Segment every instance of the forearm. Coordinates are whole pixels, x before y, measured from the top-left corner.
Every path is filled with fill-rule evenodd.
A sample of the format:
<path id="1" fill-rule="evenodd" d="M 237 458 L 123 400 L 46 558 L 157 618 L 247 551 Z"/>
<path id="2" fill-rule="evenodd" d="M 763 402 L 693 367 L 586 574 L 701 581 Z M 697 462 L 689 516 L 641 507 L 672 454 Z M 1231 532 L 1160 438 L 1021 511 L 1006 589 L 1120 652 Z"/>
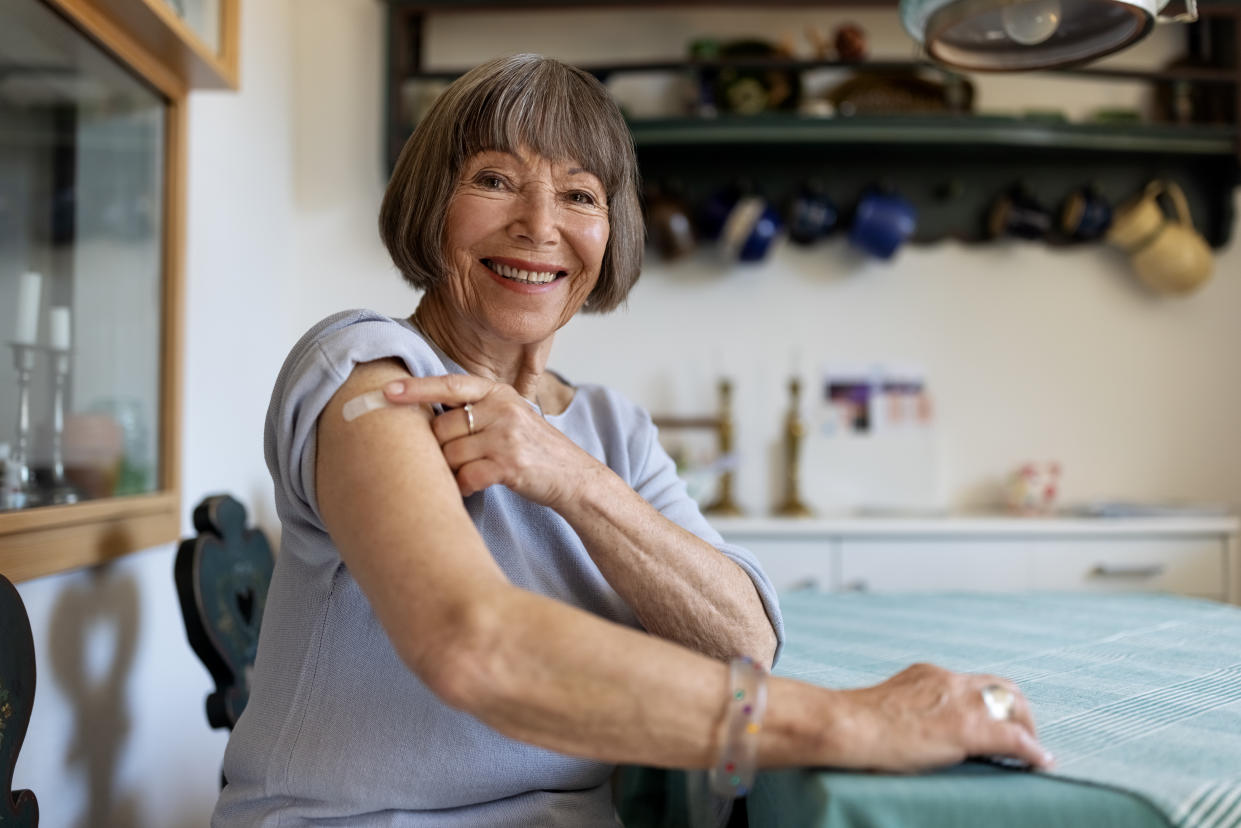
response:
<path id="1" fill-rule="evenodd" d="M 576 497 L 560 509 L 609 583 L 633 609 L 646 630 L 718 660 L 746 654 L 770 666 L 776 648 L 776 636 L 754 584 L 747 573 L 716 548 L 664 517 L 609 469 L 600 465 L 576 492 Z"/>
<path id="2" fill-rule="evenodd" d="M 474 715 L 507 736 L 560 752 L 612 762 L 672 767 L 708 767 L 719 749 L 716 734 L 728 700 L 728 665 L 663 640 L 612 623 L 578 609 L 510 586 L 490 598 L 468 644 L 451 667 L 456 682 L 440 688 L 448 702 Z M 773 677 L 769 682 L 768 712 L 761 731 L 759 760 L 761 765 L 847 764 L 848 703 L 845 694 Z"/>

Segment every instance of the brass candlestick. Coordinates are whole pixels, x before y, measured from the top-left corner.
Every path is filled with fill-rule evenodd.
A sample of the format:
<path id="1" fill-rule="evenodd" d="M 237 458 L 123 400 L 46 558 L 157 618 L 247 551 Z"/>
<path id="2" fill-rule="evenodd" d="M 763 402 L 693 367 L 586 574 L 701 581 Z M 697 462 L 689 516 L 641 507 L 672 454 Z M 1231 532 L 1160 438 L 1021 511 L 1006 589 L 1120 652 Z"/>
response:
<path id="1" fill-rule="evenodd" d="M 717 424 L 719 451 L 722 460 L 727 460 L 733 449 L 733 428 L 731 414 L 731 382 L 726 379 L 721 379 L 718 386 L 719 394 L 719 411 Z M 729 469 L 722 472 L 719 481 L 719 492 L 715 500 L 703 510 L 708 513 L 731 516 L 739 516 L 744 514 L 733 498 L 733 471 Z"/>
<path id="2" fill-rule="evenodd" d="M 799 449 L 805 434 L 805 426 L 800 416 L 800 382 L 796 377 L 789 381 L 790 404 L 785 423 L 785 496 L 774 512 L 778 515 L 788 517 L 809 517 L 813 515 L 812 511 L 801 499 L 799 493 Z"/>

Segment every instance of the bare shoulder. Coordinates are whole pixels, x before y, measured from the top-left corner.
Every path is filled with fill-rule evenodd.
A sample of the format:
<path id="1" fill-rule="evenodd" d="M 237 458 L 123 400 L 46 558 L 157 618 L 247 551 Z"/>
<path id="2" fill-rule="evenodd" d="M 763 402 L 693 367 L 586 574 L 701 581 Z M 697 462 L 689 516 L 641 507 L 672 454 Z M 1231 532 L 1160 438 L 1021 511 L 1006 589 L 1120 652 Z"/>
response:
<path id="1" fill-rule="evenodd" d="M 342 411 L 346 403 L 360 395 L 372 391 L 380 391 L 387 382 L 407 378 L 411 375 L 401 361 L 395 357 L 357 364 L 350 375 L 334 395 L 320 416 L 320 428 L 344 422 Z"/>
<path id="2" fill-rule="evenodd" d="M 320 512 L 330 533 L 348 535 L 347 526 L 393 505 L 409 487 L 424 486 L 433 480 L 450 492 L 456 488 L 429 427 L 431 413 L 426 406 L 380 406 L 347 420 L 344 411 L 349 402 L 365 394 L 380 393 L 387 382 L 411 376 L 398 359 L 384 359 L 357 365 L 319 416 L 315 473 Z M 384 480 L 384 485 L 375 485 L 376 480 Z"/>

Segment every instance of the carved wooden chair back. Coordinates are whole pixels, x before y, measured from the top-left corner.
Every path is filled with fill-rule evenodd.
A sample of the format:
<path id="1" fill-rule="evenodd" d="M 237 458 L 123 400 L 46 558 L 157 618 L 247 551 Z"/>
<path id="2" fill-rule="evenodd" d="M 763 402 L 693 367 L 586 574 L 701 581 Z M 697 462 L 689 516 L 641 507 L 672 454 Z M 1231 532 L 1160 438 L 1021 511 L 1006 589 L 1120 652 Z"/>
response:
<path id="1" fill-rule="evenodd" d="M 29 790 L 11 791 L 12 779 L 17 759 L 29 722 L 33 705 L 36 677 L 34 644 L 28 615 L 20 595 L 10 581 L 0 574 L 0 783 L 0 825 L 4 828 L 35 828 L 38 824 L 39 810 L 35 795 Z"/>
<path id="2" fill-rule="evenodd" d="M 192 520 L 199 535 L 181 541 L 174 566 L 175 580 L 189 642 L 216 682 L 216 690 L 206 697 L 206 712 L 210 727 L 232 729 L 248 701 L 250 677 L 258 645 L 259 631 L 274 564 L 270 545 L 262 531 L 246 528 L 246 510 L 237 500 L 226 494 L 207 497 L 195 509 Z"/>

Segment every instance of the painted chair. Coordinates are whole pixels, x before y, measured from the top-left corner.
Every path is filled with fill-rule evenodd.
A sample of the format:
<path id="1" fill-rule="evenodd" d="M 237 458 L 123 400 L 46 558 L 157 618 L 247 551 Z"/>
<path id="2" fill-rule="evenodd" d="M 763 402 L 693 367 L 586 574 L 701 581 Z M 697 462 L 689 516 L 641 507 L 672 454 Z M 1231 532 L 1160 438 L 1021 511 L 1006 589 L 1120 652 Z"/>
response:
<path id="1" fill-rule="evenodd" d="M 181 542 L 175 559 L 174 576 L 189 643 L 211 674 L 217 688 L 206 697 L 206 713 L 210 727 L 232 729 L 248 702 L 250 676 L 256 655 L 260 626 L 275 561 L 268 540 L 260 530 L 246 528 L 246 509 L 231 496 L 224 494 L 206 497 L 193 512 L 193 522 L 198 534 Z"/>
<path id="2" fill-rule="evenodd" d="M 12 779 L 17 759 L 31 716 L 36 682 L 35 651 L 29 619 L 22 599 L 12 583 L 0 574 L 0 777 L 5 783 L 0 789 L 0 825 L 4 828 L 34 828 L 38 825 L 39 811 L 36 796 L 29 790 L 11 791 Z"/>

